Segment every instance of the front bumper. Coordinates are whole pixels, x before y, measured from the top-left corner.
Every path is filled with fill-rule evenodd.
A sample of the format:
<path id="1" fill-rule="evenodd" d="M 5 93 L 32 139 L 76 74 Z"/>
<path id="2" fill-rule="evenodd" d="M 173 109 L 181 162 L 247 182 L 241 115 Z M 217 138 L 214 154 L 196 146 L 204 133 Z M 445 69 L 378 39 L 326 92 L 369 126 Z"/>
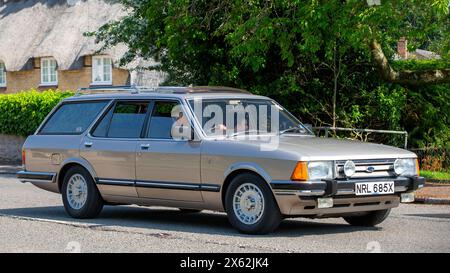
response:
<path id="1" fill-rule="evenodd" d="M 281 212 L 287 216 L 331 217 L 341 216 L 355 213 L 393 208 L 399 206 L 401 193 L 411 192 L 424 186 L 425 180 L 423 177 L 416 176 L 414 177 L 401 177 L 345 180 L 331 180 L 312 182 L 280 181 L 272 181 L 271 186 L 275 194 L 276 199 Z M 393 181 L 395 194 L 382 195 L 356 196 L 354 190 L 355 184 L 360 182 L 369 183 L 385 182 L 386 181 Z M 334 207 L 328 208 L 318 208 L 317 198 L 329 197 L 333 198 Z"/>
<path id="2" fill-rule="evenodd" d="M 333 179 L 311 182 L 283 181 L 272 181 L 271 186 L 276 195 L 294 195 L 308 197 L 330 197 L 344 195 L 354 195 L 355 183 L 372 183 L 393 181 L 395 186 L 395 192 L 408 192 L 416 190 L 424 186 L 425 181 L 425 177 L 414 176 L 412 177 L 379 178 L 379 179 L 372 178 L 368 179 L 340 180 Z"/>

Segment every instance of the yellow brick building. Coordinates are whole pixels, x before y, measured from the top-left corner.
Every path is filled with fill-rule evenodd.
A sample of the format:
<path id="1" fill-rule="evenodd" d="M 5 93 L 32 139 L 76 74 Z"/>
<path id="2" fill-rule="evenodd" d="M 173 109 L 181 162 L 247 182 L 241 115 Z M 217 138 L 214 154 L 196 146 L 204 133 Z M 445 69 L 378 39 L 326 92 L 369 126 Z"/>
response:
<path id="1" fill-rule="evenodd" d="M 109 1 L 99 0 L 48 0 L 6 1 L 0 0 L 0 94 L 15 92 L 32 88 L 40 90 L 48 89 L 75 90 L 82 87 L 97 86 L 126 85 L 130 84 L 152 86 L 157 86 L 163 81 L 164 75 L 160 72 L 138 69 L 155 64 L 150 61 L 137 60 L 126 66 L 119 66 L 119 60 L 128 49 L 123 45 L 101 51 L 101 45 L 95 43 L 94 38 L 85 36 L 84 32 L 93 31 L 109 21 L 118 19 L 126 14 L 122 6 Z"/>

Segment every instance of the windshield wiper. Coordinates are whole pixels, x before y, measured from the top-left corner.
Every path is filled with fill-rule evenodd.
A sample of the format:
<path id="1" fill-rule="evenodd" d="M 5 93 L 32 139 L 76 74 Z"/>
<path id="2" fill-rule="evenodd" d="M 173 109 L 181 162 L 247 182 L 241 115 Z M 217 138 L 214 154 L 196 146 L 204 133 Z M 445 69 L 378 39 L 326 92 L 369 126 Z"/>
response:
<path id="1" fill-rule="evenodd" d="M 289 128 L 288 128 L 279 132 L 280 135 L 286 133 L 290 132 L 299 131 L 299 133 L 304 134 L 306 133 L 306 130 L 304 128 L 298 127 L 291 127 Z"/>
<path id="2" fill-rule="evenodd" d="M 244 134 L 249 133 L 254 133 L 258 134 L 259 132 L 259 130 L 247 130 L 243 131 L 237 132 L 226 136 L 229 137 L 233 137 Z"/>
<path id="3" fill-rule="evenodd" d="M 286 133 L 298 131 L 298 133 L 303 134 L 307 134 L 307 132 L 304 128 L 300 127 L 292 127 L 288 128 L 279 132 L 280 135 Z M 227 137 L 233 137 L 249 133 L 249 134 L 254 133 L 259 134 L 259 130 L 244 130 L 246 131 L 242 131 L 227 135 Z"/>

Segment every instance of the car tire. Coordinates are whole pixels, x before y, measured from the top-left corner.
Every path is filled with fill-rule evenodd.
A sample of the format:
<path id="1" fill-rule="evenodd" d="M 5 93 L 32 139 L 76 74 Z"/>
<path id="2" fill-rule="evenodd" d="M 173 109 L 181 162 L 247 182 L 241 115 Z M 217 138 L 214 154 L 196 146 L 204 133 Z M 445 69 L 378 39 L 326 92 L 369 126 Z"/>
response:
<path id="1" fill-rule="evenodd" d="M 226 192 L 225 199 L 225 207 L 230 224 L 241 232 L 247 234 L 266 234 L 275 230 L 279 225 L 282 219 L 282 216 L 269 186 L 262 178 L 255 174 L 245 173 L 237 176 L 232 180 Z"/>
<path id="2" fill-rule="evenodd" d="M 199 213 L 203 210 L 196 209 L 193 209 L 179 208 L 180 212 L 188 214 L 191 213 Z"/>
<path id="3" fill-rule="evenodd" d="M 62 193 L 62 198 L 65 210 L 71 217 L 81 219 L 95 218 L 101 211 L 104 205 L 104 202 L 91 176 L 88 171 L 80 166 L 76 166 L 69 169 L 65 175 L 63 182 L 61 191 Z"/>
<path id="4" fill-rule="evenodd" d="M 390 209 L 386 209 L 384 210 L 372 211 L 367 214 L 359 216 L 353 216 L 343 217 L 346 222 L 353 226 L 357 226 L 372 227 L 377 225 L 383 222 L 388 216 L 390 212 Z"/>

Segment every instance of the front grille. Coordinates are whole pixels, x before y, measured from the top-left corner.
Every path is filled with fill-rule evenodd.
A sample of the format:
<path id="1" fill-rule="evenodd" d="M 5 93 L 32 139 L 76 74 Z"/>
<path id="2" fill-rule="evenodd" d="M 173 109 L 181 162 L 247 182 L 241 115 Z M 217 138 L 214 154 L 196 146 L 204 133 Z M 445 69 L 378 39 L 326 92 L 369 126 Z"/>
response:
<path id="1" fill-rule="evenodd" d="M 382 177 L 395 177 L 394 168 L 394 163 L 395 159 L 372 159 L 370 160 L 351 160 L 355 163 L 356 169 L 356 173 L 350 178 L 353 179 L 367 178 Z M 338 178 L 346 178 L 343 170 L 344 165 L 347 160 L 339 160 L 335 162 L 336 172 Z M 373 168 L 372 172 L 368 171 L 368 169 L 372 169 Z"/>

